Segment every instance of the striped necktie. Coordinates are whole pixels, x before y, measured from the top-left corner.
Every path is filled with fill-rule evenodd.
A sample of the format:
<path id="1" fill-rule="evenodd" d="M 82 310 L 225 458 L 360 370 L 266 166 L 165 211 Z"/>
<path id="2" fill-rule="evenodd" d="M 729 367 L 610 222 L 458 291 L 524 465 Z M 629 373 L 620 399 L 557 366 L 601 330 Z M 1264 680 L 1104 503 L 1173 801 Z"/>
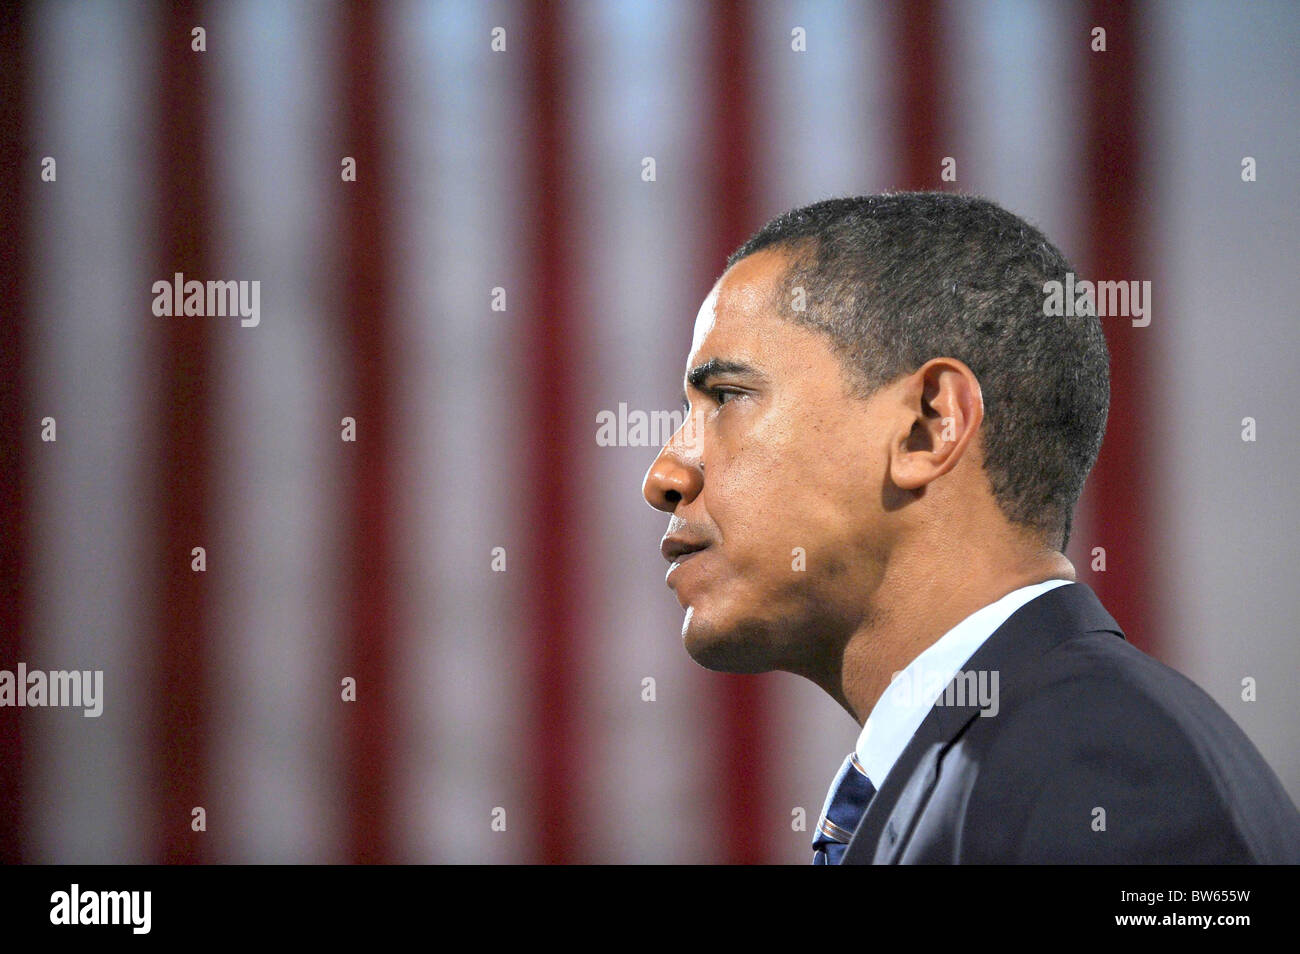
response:
<path id="1" fill-rule="evenodd" d="M 813 864 L 839 864 L 848 844 L 874 793 L 875 789 L 855 753 L 850 753 L 846 758 L 830 789 L 812 841 L 814 852 Z"/>

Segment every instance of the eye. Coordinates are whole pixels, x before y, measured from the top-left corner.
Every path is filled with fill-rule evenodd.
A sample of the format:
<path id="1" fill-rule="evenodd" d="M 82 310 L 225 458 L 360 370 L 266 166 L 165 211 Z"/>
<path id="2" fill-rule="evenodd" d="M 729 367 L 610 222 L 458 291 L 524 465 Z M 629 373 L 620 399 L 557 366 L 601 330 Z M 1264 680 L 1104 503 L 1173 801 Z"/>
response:
<path id="1" fill-rule="evenodd" d="M 722 406 L 728 403 L 724 398 L 732 398 L 740 396 L 741 392 L 722 388 L 714 388 L 710 390 L 710 394 L 718 405 Z"/>

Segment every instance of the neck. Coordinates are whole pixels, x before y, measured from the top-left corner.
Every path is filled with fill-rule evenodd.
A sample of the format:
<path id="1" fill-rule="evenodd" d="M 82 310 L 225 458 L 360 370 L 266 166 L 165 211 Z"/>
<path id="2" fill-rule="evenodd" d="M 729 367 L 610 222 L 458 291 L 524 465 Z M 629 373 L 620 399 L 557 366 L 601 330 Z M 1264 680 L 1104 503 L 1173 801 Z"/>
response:
<path id="1" fill-rule="evenodd" d="M 1076 580 L 1074 567 L 1063 554 L 1046 548 L 980 548 L 978 553 L 946 554 L 942 564 L 921 568 L 916 561 L 894 558 L 883 574 L 864 620 L 845 642 L 826 672 L 813 679 L 835 698 L 861 726 L 895 674 L 966 617 L 1019 588 L 1053 579 Z"/>

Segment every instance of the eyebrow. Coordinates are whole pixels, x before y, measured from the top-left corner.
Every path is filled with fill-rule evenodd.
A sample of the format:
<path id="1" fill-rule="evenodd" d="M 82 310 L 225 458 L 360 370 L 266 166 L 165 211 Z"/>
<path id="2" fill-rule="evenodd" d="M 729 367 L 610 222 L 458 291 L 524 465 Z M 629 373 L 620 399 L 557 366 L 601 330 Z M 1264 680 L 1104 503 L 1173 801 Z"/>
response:
<path id="1" fill-rule="evenodd" d="M 706 381 L 711 377 L 723 374 L 738 374 L 749 375 L 762 379 L 766 377 L 761 371 L 741 362 L 714 357 L 690 370 L 687 375 L 687 382 L 692 389 L 701 390 Z M 684 404 L 688 403 L 685 391 L 683 391 L 682 399 Z"/>

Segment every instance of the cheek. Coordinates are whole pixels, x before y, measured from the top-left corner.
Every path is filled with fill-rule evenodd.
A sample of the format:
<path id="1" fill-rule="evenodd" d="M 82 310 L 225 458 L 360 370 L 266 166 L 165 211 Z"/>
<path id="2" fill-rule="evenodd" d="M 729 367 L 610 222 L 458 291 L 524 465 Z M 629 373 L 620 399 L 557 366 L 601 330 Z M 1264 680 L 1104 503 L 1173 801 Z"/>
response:
<path id="1" fill-rule="evenodd" d="M 785 468 L 780 460 L 762 451 L 756 441 L 707 471 L 704 484 L 704 494 L 710 515 L 717 525 L 725 541 L 762 537 L 761 528 L 779 523 L 788 509 L 788 481 Z"/>
<path id="2" fill-rule="evenodd" d="M 840 420 L 794 413 L 788 408 L 748 423 L 747 433 L 735 442 L 720 440 L 714 450 L 721 451 L 707 468 L 704 489 L 705 504 L 735 568 L 761 572 L 764 563 L 779 571 L 788 571 L 797 546 L 810 556 L 820 552 L 822 561 L 848 559 L 855 541 L 869 530 L 867 517 L 879 504 L 880 483 L 873 483 L 872 470 L 861 421 L 850 424 Z M 790 427 L 790 419 L 799 421 L 799 427 Z"/>
<path id="3" fill-rule="evenodd" d="M 879 484 L 874 482 L 864 454 L 854 455 L 822 446 L 790 455 L 754 457 L 719 480 L 719 510 L 712 509 L 725 541 L 736 544 L 737 559 L 742 551 L 753 559 L 772 563 L 776 569 L 788 570 L 796 547 L 804 549 L 812 572 L 814 556 L 821 569 L 842 571 L 841 563 L 851 562 L 867 538 L 874 534 L 872 515 L 880 509 Z"/>
<path id="4" fill-rule="evenodd" d="M 792 563 L 802 556 L 806 563 L 807 555 L 824 549 L 833 521 L 827 520 L 825 489 L 819 490 L 817 481 L 826 479 L 791 460 L 767 454 L 752 454 L 733 460 L 730 467 L 711 483 L 706 478 L 705 493 L 709 512 L 720 533 L 729 568 L 740 576 L 765 579 L 784 578 L 792 571 Z"/>

